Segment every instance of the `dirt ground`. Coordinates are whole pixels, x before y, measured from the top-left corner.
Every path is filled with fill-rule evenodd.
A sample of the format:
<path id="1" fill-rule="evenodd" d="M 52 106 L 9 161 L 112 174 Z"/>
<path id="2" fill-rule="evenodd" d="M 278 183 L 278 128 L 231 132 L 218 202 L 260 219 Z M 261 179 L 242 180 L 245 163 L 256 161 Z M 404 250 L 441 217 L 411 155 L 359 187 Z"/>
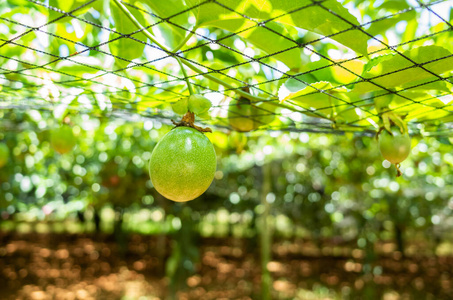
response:
<path id="1" fill-rule="evenodd" d="M 151 236 L 130 235 L 126 252 L 118 246 L 113 236 L 109 235 L 30 234 L 0 233 L 0 299 L 29 299 L 36 300 L 59 299 L 168 299 L 169 280 L 165 276 L 165 261 L 171 249 L 169 240 Z M 335 246 L 316 247 L 310 241 L 278 241 L 273 244 L 272 260 L 268 265 L 273 281 L 272 299 L 383 299 L 387 300 L 408 299 L 453 299 L 453 257 L 413 256 L 406 258 L 395 252 L 389 255 L 379 255 L 371 260 L 360 250 Z M 257 245 L 248 240 L 228 238 L 201 239 L 200 252 L 200 261 L 196 266 L 197 272 L 186 280 L 187 289 L 178 293 L 178 299 L 260 299 L 261 270 Z"/>

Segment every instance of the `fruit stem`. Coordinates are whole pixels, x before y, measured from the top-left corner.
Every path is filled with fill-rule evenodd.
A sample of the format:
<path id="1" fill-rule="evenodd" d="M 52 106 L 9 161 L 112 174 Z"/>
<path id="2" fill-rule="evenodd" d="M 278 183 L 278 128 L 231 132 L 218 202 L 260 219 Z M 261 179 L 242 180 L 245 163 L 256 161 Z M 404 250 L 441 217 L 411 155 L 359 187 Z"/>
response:
<path id="1" fill-rule="evenodd" d="M 172 53 L 171 52 L 158 42 L 154 36 L 139 23 L 139 22 L 122 3 L 118 0 L 113 0 L 115 3 L 123 12 L 138 28 L 142 30 L 145 35 L 153 42 L 163 50 L 168 53 Z M 188 78 L 188 76 L 181 62 L 181 60 L 178 56 L 174 56 L 174 57 L 178 62 L 181 68 L 181 70 L 187 83 L 188 88 L 190 95 L 194 94 L 191 84 Z M 192 34 L 192 32 L 190 32 L 183 41 L 173 52 L 177 51 L 185 44 Z"/>
<path id="2" fill-rule="evenodd" d="M 398 177 L 402 176 L 402 173 L 400 169 L 400 165 L 398 162 L 396 165 L 395 163 L 396 170 L 397 168 L 397 173 L 396 177 Z"/>
<path id="3" fill-rule="evenodd" d="M 158 42 L 154 36 L 140 24 L 140 23 L 120 1 L 121 0 L 113 0 L 115 3 L 131 21 L 135 24 L 137 28 L 141 29 L 144 34 L 153 42 L 164 51 L 168 54 L 174 58 L 181 64 L 181 63 L 208 79 L 221 85 L 228 89 L 232 90 L 236 93 L 254 102 L 267 102 L 271 105 L 279 107 L 288 109 L 292 111 L 298 111 L 297 109 L 291 106 L 276 102 L 272 101 L 269 99 L 253 95 L 235 87 L 224 81 L 210 74 L 203 71 L 188 61 L 183 59 L 179 56 L 169 50 Z M 183 43 L 188 38 L 187 35 Z"/>
<path id="4" fill-rule="evenodd" d="M 118 0 L 113 0 L 115 3 L 131 21 L 141 30 L 142 30 L 145 35 L 153 42 L 162 49 L 167 52 L 169 52 L 164 46 L 160 44 L 152 34 L 142 26 L 139 22 L 132 14 L 125 5 L 124 5 Z"/>
<path id="5" fill-rule="evenodd" d="M 252 101 L 253 102 L 266 102 L 266 101 L 273 105 L 276 105 L 280 103 L 275 103 L 266 98 L 258 97 L 260 96 L 255 96 L 249 93 L 237 88 L 222 80 L 210 74 L 203 71 L 189 62 L 185 60 L 181 60 L 183 61 L 181 62 L 190 68 L 194 71 L 200 74 L 206 78 L 223 86 L 228 89 L 232 90 L 236 93 Z M 291 109 L 294 110 L 294 108 Z M 277 105 L 280 106 L 282 105 Z"/>
<path id="6" fill-rule="evenodd" d="M 204 128 L 197 126 L 194 124 L 195 118 L 195 114 L 192 112 L 188 111 L 183 117 L 181 121 L 179 122 L 172 121 L 175 126 L 175 128 L 177 127 L 184 126 L 193 128 L 203 133 L 206 132 L 211 132 L 213 131 L 209 128 Z"/>
<path id="7" fill-rule="evenodd" d="M 186 71 L 180 59 L 177 59 L 177 60 L 179 64 L 185 80 L 186 81 L 189 92 L 190 95 L 194 95 L 194 92 L 191 84 Z"/>

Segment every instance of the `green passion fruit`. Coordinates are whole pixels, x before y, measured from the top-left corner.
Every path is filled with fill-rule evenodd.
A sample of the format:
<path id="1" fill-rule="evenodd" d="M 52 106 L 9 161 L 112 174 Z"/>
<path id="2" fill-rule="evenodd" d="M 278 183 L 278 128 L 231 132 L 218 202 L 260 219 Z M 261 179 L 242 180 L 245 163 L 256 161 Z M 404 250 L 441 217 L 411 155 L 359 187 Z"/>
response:
<path id="1" fill-rule="evenodd" d="M 228 120 L 231 127 L 235 130 L 241 132 L 246 132 L 251 131 L 259 127 L 259 124 L 256 123 L 253 116 L 257 115 L 257 109 L 251 104 L 249 100 L 244 98 L 240 98 L 239 100 L 231 100 L 228 113 Z"/>
<path id="2" fill-rule="evenodd" d="M 213 180 L 216 169 L 216 155 L 214 147 L 210 141 L 204 134 L 193 128 L 184 126 L 180 126 L 175 128 L 165 135 L 154 148 L 150 160 L 150 178 L 155 188 L 160 194 L 169 199 L 178 202 L 184 202 L 195 199 L 206 191 Z"/>
<path id="3" fill-rule="evenodd" d="M 73 131 L 71 127 L 67 125 L 64 125 L 60 127 L 52 130 L 50 134 L 50 142 L 52 146 L 58 153 L 63 154 L 64 154 L 70 151 L 74 148 L 76 144 L 76 140 Z"/>
<path id="4" fill-rule="evenodd" d="M 381 153 L 384 158 L 393 164 L 397 165 L 403 161 L 407 158 L 410 152 L 411 148 L 411 140 L 407 132 L 403 134 L 398 128 L 393 128 L 391 134 L 386 130 L 382 131 L 379 136 L 379 148 Z"/>
<path id="5" fill-rule="evenodd" d="M 7 164 L 9 157 L 9 149 L 6 144 L 2 143 L 0 143 L 0 168 Z"/>

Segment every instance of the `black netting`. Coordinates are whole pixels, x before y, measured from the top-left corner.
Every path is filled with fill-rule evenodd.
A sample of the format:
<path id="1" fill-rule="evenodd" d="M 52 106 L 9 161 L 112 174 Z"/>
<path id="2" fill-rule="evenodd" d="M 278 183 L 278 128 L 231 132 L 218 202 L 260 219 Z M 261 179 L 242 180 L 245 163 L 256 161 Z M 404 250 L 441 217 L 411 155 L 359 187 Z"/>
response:
<path id="1" fill-rule="evenodd" d="M 315 1 L 267 20 L 252 18 L 238 11 L 221 1 L 202 1 L 171 16 L 164 18 L 135 4 L 122 2 L 132 13 L 138 12 L 156 22 L 142 24 L 147 31 L 164 24 L 183 30 L 197 39 L 195 46 L 190 46 L 174 52 L 166 51 L 150 41 L 145 42 L 137 36 L 143 29 L 126 34 L 115 30 L 113 25 L 88 18 L 86 13 L 77 13 L 90 7 L 99 0 L 88 1 L 69 11 L 50 5 L 46 2 L 28 0 L 27 9 L 44 12 L 51 11 L 57 13 L 58 17 L 44 21 L 36 28 L 29 22 L 7 16 L 0 16 L 1 25 L 15 30 L 0 36 L 0 58 L 4 60 L 0 68 L 2 84 L 0 108 L 52 110 L 59 104 L 68 102 L 68 97 L 83 97 L 84 101 L 70 102 L 69 107 L 75 111 L 90 112 L 100 97 L 108 98 L 109 108 L 100 109 L 105 115 L 124 118 L 136 114 L 146 118 L 157 118 L 169 123 L 177 116 L 164 104 L 188 95 L 184 88 L 188 78 L 200 94 L 208 94 L 216 99 L 225 98 L 214 103 L 212 118 L 199 121 L 210 127 L 231 129 L 225 114 L 233 103 L 227 100 L 240 99 L 240 94 L 231 92 L 249 91 L 271 105 L 257 107 L 253 115 L 245 115 L 235 112 L 238 118 L 252 118 L 260 127 L 256 130 L 307 131 L 328 133 L 354 131 L 374 133 L 380 116 L 389 111 L 405 116 L 411 109 L 415 110 L 408 121 L 412 130 L 434 130 L 442 123 L 442 134 L 450 134 L 451 128 L 448 124 L 453 121 L 453 113 L 449 100 L 442 104 L 439 100 L 452 94 L 446 90 L 434 90 L 425 96 L 414 99 L 411 95 L 422 87 L 443 83 L 452 84 L 451 72 L 443 76 L 431 70 L 427 65 L 444 61 L 450 63 L 450 55 L 418 63 L 403 53 L 403 49 L 424 41 L 442 40 L 446 43 L 452 43 L 453 24 L 433 10 L 434 5 L 451 2 L 449 0 L 424 3 L 417 1 L 418 5 L 387 14 L 357 25 L 327 7 L 325 1 Z M 324 43 L 350 31 L 361 31 L 375 47 L 367 56 L 394 54 L 403 58 L 411 64 L 374 77 L 366 77 L 347 66 L 349 62 L 367 61 L 362 54 L 341 60 L 333 59 L 323 51 L 319 51 L 313 45 L 320 42 Z M 273 21 L 302 12 L 314 7 L 321 9 L 348 24 L 348 28 L 326 36 L 315 36 L 310 39 L 294 39 L 275 30 L 271 25 Z M 215 37 L 205 31 L 186 28 L 174 21 L 181 14 L 198 9 L 205 5 L 216 5 L 237 18 L 247 19 L 251 25 L 232 32 L 224 31 L 221 36 Z M 409 40 L 391 43 L 381 36 L 371 34 L 367 31 L 371 26 L 413 13 L 417 16 L 425 14 L 447 25 L 436 30 L 431 29 Z M 256 28 L 263 28 L 289 42 L 290 46 L 273 53 L 262 53 L 256 57 L 234 47 L 234 41 Z M 53 23 L 68 24 L 73 20 L 95 29 L 98 35 L 109 35 L 108 39 L 100 43 L 87 44 L 74 39 L 72 35 L 63 36 L 50 28 Z M 321 65 L 303 72 L 283 69 L 274 58 L 294 50 L 317 55 Z M 111 53 L 108 49 L 109 43 L 115 43 L 122 39 L 129 39 L 150 48 L 155 57 L 150 58 L 145 55 L 138 59 L 132 59 Z M 429 80 L 421 81 L 396 89 L 380 84 L 379 79 L 414 69 L 421 70 L 429 74 Z M 304 78 L 333 68 L 339 69 L 356 78 L 353 82 L 320 87 Z M 217 68 L 197 58 L 197 53 L 211 47 L 222 48 L 222 53 L 230 53 L 241 59 Z M 313 90 L 295 100 L 289 98 L 282 105 L 276 87 L 289 78 Z M 40 35 L 62 42 L 72 44 L 77 51 L 63 56 L 54 49 L 38 46 L 36 42 Z M 158 68 L 164 61 L 173 60 L 176 56 L 202 70 L 198 73 L 193 72 L 185 77 L 181 71 Z M 246 81 L 235 76 L 243 67 L 255 65 L 272 75 L 258 82 Z M 360 83 L 375 85 L 374 93 L 365 93 L 353 99 L 342 97 L 340 91 L 350 90 Z M 122 60 L 127 66 L 118 68 L 115 63 L 110 70 L 90 63 L 89 57 L 94 55 L 101 60 Z M 302 105 L 304 97 L 311 97 L 325 94 L 330 101 L 328 105 L 312 107 Z M 224 78 L 231 86 L 221 89 L 212 86 L 203 78 L 210 75 Z M 392 96 L 395 103 L 387 110 L 376 110 L 374 100 Z M 338 110 L 345 114 L 352 110 L 355 116 L 342 119 L 325 118 Z M 85 68 L 89 71 L 84 73 L 58 68 L 63 61 L 67 65 Z M 265 116 L 275 116 L 280 122 L 263 122 Z M 124 80 L 132 84 L 126 88 L 115 83 Z M 31 61 L 30 57 L 40 57 L 45 63 Z M 15 55 L 14 49 L 21 49 L 21 55 Z M 46 88 L 48 96 L 43 98 Z"/>

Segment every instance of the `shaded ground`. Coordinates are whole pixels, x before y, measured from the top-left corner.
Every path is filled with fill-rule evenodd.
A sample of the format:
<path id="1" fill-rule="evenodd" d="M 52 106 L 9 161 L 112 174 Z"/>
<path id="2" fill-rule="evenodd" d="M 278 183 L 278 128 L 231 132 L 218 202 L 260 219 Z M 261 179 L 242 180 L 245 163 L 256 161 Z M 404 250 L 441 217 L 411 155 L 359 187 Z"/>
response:
<path id="1" fill-rule="evenodd" d="M 132 235 L 125 256 L 111 235 L 25 234 L 0 234 L 0 299 L 165 299 L 168 282 L 164 275 L 164 261 L 170 249 L 168 240 L 150 236 Z M 413 256 L 404 259 L 397 252 L 390 255 L 380 255 L 373 260 L 360 250 L 354 250 L 347 246 L 325 246 L 320 249 L 308 241 L 278 242 L 273 245 L 273 261 L 268 265 L 273 277 L 273 299 L 280 299 L 453 299 L 453 257 L 439 257 Z M 179 299 L 260 299 L 260 274 L 258 248 L 247 240 L 225 238 L 217 239 L 201 239 L 201 261 L 198 267 L 198 273 L 187 280 L 189 290 L 179 294 Z"/>

